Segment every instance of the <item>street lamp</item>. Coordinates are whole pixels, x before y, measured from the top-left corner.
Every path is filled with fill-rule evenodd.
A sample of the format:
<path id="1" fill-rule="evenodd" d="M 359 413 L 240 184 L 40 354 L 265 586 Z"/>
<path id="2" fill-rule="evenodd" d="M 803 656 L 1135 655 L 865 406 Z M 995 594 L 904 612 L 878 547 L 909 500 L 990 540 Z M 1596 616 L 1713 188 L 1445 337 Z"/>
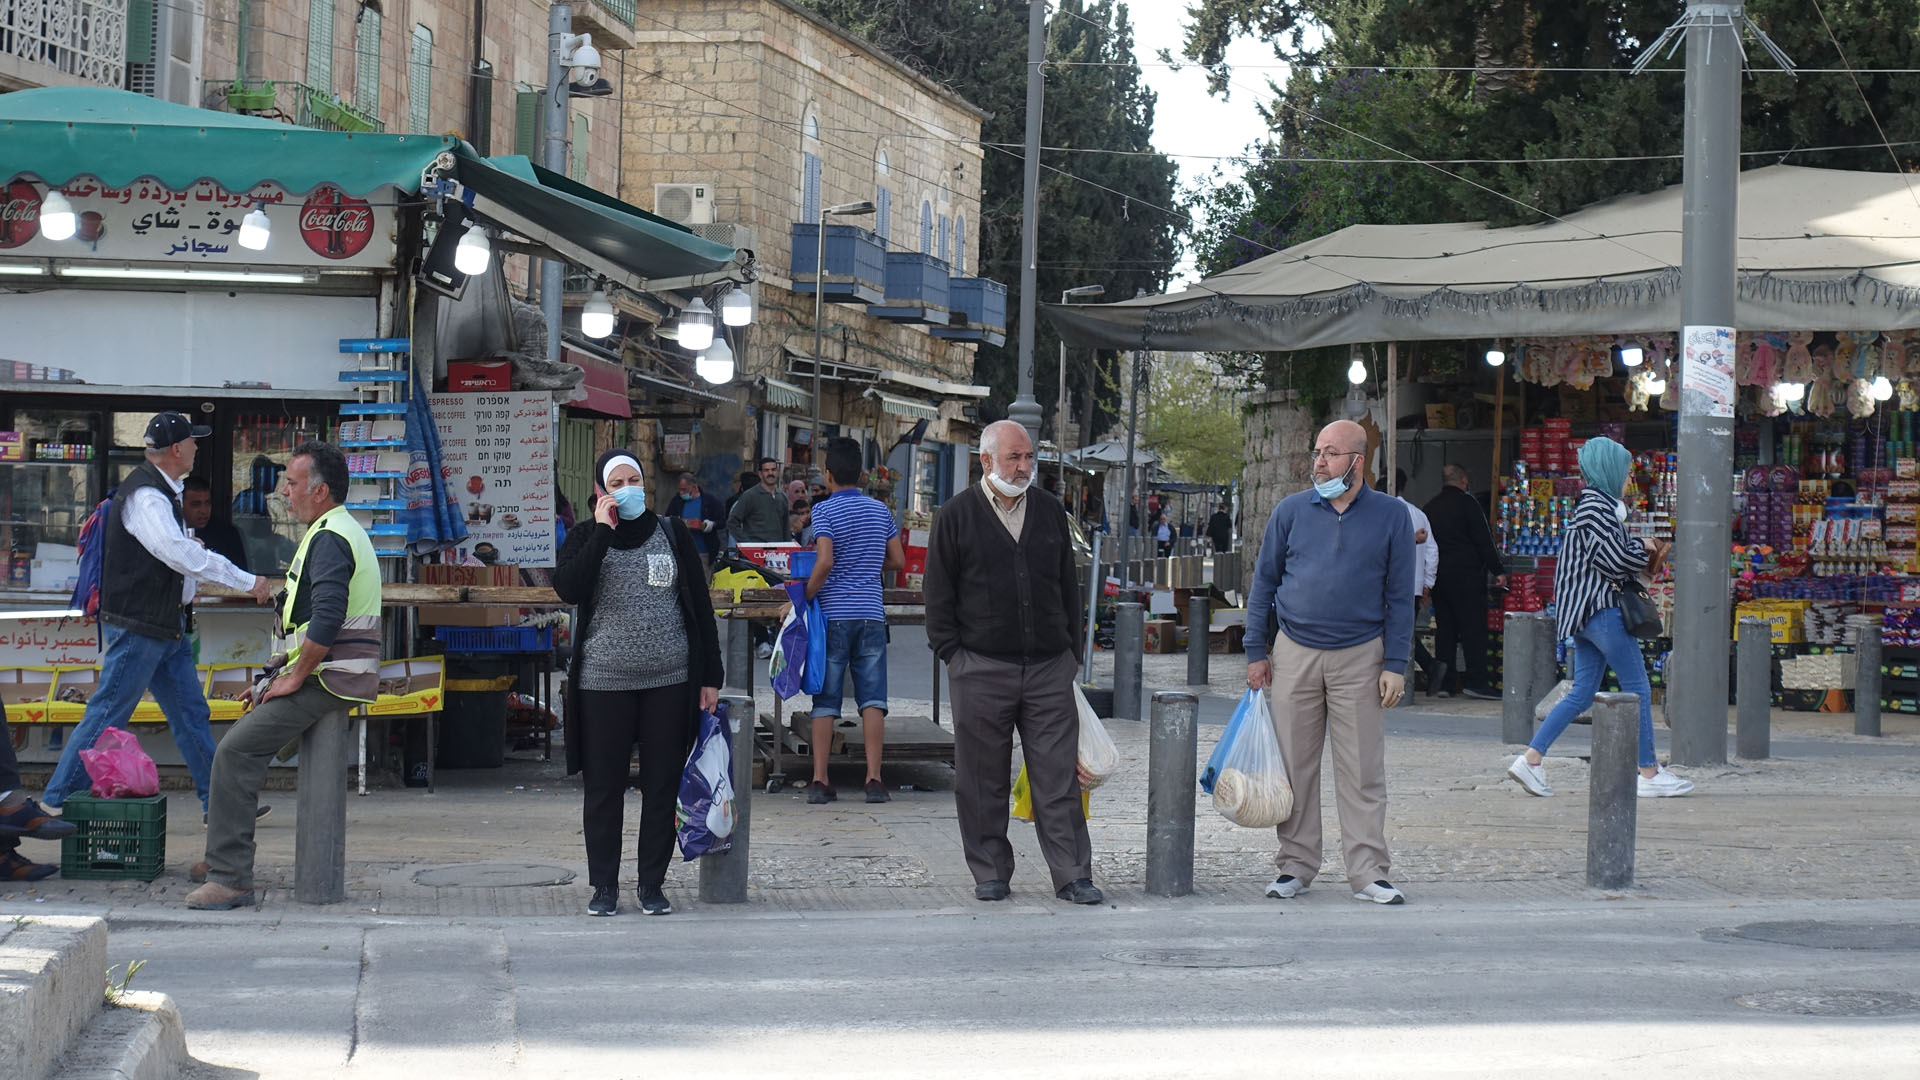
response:
<path id="1" fill-rule="evenodd" d="M 809 459 L 817 467 L 823 460 L 820 455 L 821 417 L 821 392 L 822 339 L 824 310 L 824 241 L 826 220 L 830 217 L 855 217 L 874 214 L 877 208 L 872 201 L 861 201 L 822 208 L 816 223 L 816 267 L 814 285 L 813 383 L 812 424 L 809 436 Z"/>
<path id="2" fill-rule="evenodd" d="M 1065 460 L 1065 427 L 1067 412 L 1066 379 L 1067 348 L 1063 335 L 1060 341 L 1058 391 L 1055 424 L 1057 451 L 1060 455 L 1059 470 L 1059 493 L 1064 500 L 1066 489 L 1064 476 Z M 1104 286 L 1097 284 L 1090 284 L 1064 290 L 1061 295 L 1061 305 L 1066 306 L 1073 297 L 1096 297 L 1104 294 Z"/>

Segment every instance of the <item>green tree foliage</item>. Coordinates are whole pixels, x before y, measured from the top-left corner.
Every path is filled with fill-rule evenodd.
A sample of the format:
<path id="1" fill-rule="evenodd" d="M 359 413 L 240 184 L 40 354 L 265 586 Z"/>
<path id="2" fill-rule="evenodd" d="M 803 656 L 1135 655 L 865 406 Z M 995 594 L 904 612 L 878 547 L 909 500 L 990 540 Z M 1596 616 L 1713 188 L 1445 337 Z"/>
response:
<path id="1" fill-rule="evenodd" d="M 1039 301 L 1054 303 L 1067 288 L 1100 283 L 1109 301 L 1165 288 L 1177 257 L 1185 218 L 1149 207 L 1176 207 L 1176 166 L 1150 146 L 1156 96 L 1139 81 L 1127 5 L 1110 0 L 1058 0 L 1049 22 L 1045 97 L 1043 146 L 1069 148 L 1043 152 L 1041 181 L 1038 274 Z M 989 409 L 1003 413 L 1015 394 L 1018 331 L 1027 6 L 1002 0 L 798 0 L 968 99 L 990 114 L 985 123 L 978 273 L 1010 286 L 1008 345 L 979 347 L 975 379 L 994 388 Z M 1058 338 L 1044 317 L 1036 329 L 1036 397 L 1051 418 L 1058 375 Z M 1069 401 L 1081 402 L 1091 383 L 1085 353 L 1068 359 Z M 1102 394 L 1094 429 L 1112 421 L 1112 399 Z"/>
<path id="2" fill-rule="evenodd" d="M 1222 372 L 1201 354 L 1160 354 L 1149 378 L 1150 389 L 1143 399 L 1143 443 L 1161 455 L 1167 468 L 1179 478 L 1198 483 L 1225 484 L 1239 478 L 1245 454 L 1245 439 L 1237 396 Z"/>
<path id="3" fill-rule="evenodd" d="M 1184 57 L 1208 67 L 1218 92 L 1264 92 L 1275 135 L 1196 197 L 1208 225 L 1194 243 L 1201 269 L 1212 273 L 1353 224 L 1485 220 L 1497 226 L 1536 221 L 1625 193 L 1650 191 L 1679 181 L 1684 99 L 1683 50 L 1636 77 L 1625 72 L 1642 48 L 1683 13 L 1682 0 L 1196 0 Z M 1751 77 L 1743 82 L 1743 149 L 1781 153 L 1746 157 L 1746 168 L 1786 163 L 1830 168 L 1888 170 L 1896 167 L 1846 73 L 1813 71 L 1795 78 L 1774 71 L 1763 51 L 1749 45 Z M 1920 69 L 1920 0 L 1821 0 L 1845 61 L 1812 5 L 1799 0 L 1750 0 L 1745 10 L 1802 68 Z M 1858 79 L 1904 170 L 1920 168 L 1920 130 L 1920 77 L 1871 73 Z M 1229 41 L 1256 34 L 1295 68 L 1284 86 L 1252 84 L 1223 64 Z M 1389 159 L 1404 156 L 1468 161 L 1444 166 L 1454 177 L 1416 164 L 1336 164 L 1319 159 Z M 1298 354 L 1291 363 L 1345 364 L 1339 355 Z M 1290 360 L 1266 363 L 1266 381 L 1279 383 Z M 1612 161 L 1550 161 L 1596 157 L 1637 159 Z M 1369 66 L 1447 70 L 1367 70 Z"/>

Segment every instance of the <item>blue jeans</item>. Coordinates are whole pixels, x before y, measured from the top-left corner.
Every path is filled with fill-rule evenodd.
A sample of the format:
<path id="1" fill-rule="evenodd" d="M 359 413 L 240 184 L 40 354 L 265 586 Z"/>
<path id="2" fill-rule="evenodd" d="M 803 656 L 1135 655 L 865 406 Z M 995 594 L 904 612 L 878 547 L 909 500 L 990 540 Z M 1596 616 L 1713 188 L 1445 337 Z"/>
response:
<path id="1" fill-rule="evenodd" d="M 1627 633 L 1619 609 L 1610 606 L 1594 615 L 1573 637 L 1574 659 L 1571 691 L 1549 714 L 1529 745 L 1543 755 L 1571 722 L 1590 707 L 1607 667 L 1616 672 L 1623 692 L 1636 694 L 1640 704 L 1639 765 L 1644 768 L 1656 766 L 1649 680 L 1637 640 Z"/>
<path id="2" fill-rule="evenodd" d="M 96 692 L 88 702 L 81 722 L 65 743 L 60 759 L 41 801 L 49 807 L 59 807 L 70 793 L 89 789 L 91 781 L 79 757 L 79 751 L 92 748 L 100 733 L 110 726 L 125 728 L 142 695 L 149 689 L 167 719 L 170 732 L 190 772 L 204 810 L 207 804 L 211 766 L 215 748 L 209 725 L 210 713 L 193 659 L 191 641 L 185 636 L 173 641 L 160 640 L 112 625 L 103 627 L 105 649 Z"/>
<path id="3" fill-rule="evenodd" d="M 839 718 L 842 713 L 843 688 L 847 671 L 851 669 L 858 709 L 879 708 L 883 713 L 887 711 L 886 623 L 875 620 L 830 620 L 827 625 L 827 655 L 822 692 L 814 695 L 811 716 Z"/>

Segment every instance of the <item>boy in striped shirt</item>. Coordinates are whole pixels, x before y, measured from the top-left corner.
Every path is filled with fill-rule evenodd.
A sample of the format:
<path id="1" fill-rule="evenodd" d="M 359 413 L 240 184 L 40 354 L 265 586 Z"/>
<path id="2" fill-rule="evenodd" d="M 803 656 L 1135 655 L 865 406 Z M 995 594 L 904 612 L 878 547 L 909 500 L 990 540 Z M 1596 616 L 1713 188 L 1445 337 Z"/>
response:
<path id="1" fill-rule="evenodd" d="M 887 699 L 885 614 L 882 602 L 882 574 L 904 566 L 904 553 L 893 516 L 886 506 L 856 489 L 862 464 L 859 444 L 850 438 L 831 439 L 826 448 L 827 496 L 811 509 L 816 559 L 805 590 L 809 599 L 818 598 L 827 620 L 827 660 L 821 693 L 814 695 L 812 718 L 813 779 L 808 788 L 807 802 L 820 805 L 838 798 L 827 776 L 827 754 L 834 725 L 841 715 L 843 683 L 850 670 L 863 723 L 867 771 L 864 795 L 870 804 L 890 801 L 880 773 Z"/>

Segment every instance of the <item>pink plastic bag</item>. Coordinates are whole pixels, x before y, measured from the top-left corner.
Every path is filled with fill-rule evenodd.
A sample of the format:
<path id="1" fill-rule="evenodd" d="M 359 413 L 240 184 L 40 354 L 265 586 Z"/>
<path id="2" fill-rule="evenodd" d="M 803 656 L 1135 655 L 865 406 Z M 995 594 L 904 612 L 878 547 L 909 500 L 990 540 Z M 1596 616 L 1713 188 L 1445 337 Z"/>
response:
<path id="1" fill-rule="evenodd" d="M 157 764 L 142 749 L 136 736 L 126 729 L 109 727 L 100 734 L 93 748 L 78 753 L 91 781 L 91 794 L 103 798 L 144 797 L 158 794 Z"/>

